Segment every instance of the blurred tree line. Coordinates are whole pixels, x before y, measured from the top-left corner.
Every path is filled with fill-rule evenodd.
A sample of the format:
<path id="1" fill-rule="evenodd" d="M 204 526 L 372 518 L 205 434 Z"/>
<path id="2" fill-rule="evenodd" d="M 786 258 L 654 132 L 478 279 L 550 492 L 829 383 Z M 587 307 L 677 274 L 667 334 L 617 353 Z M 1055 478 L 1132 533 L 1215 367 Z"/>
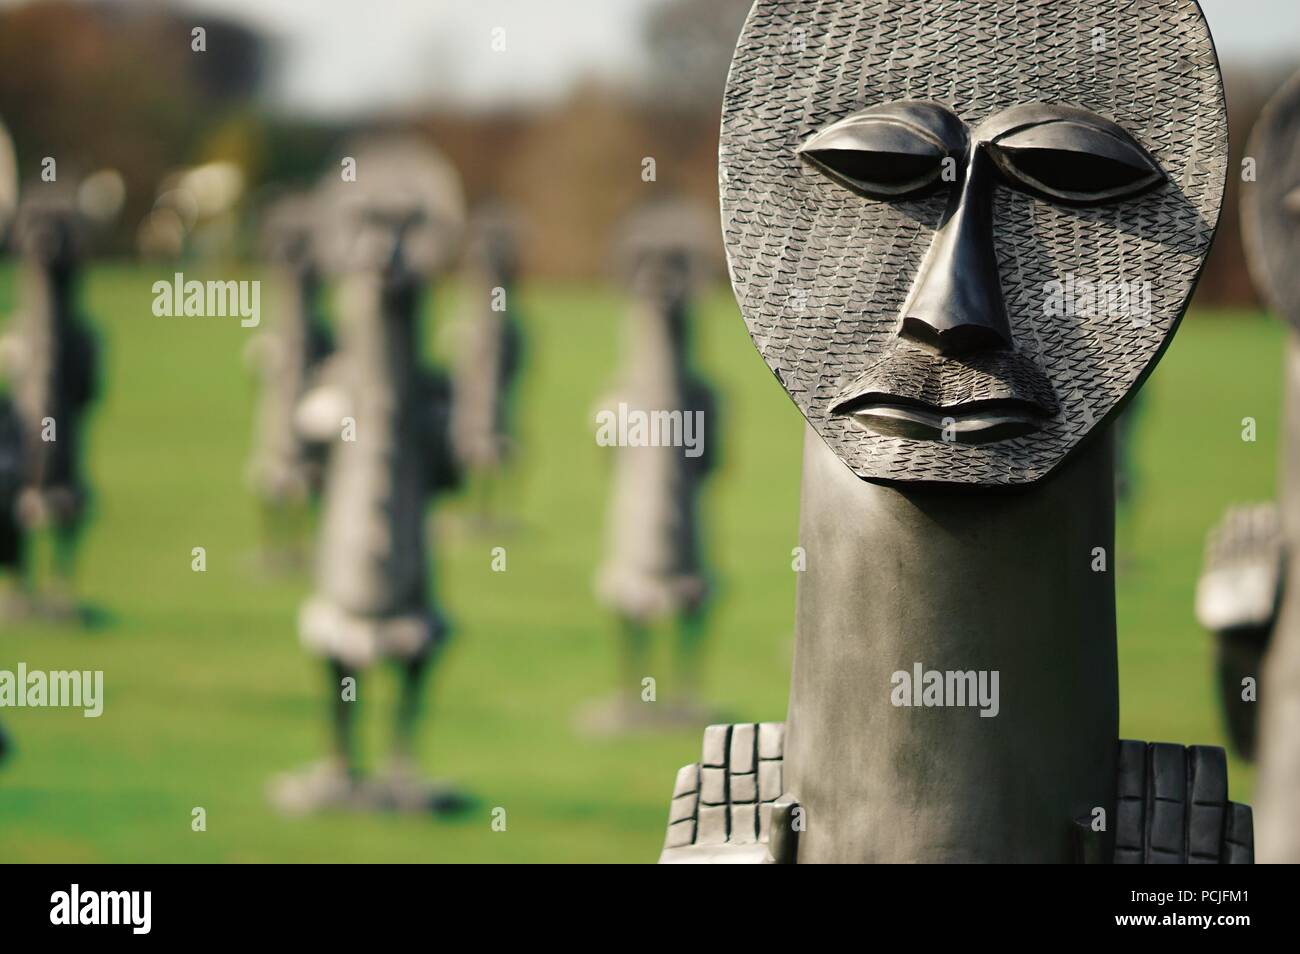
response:
<path id="1" fill-rule="evenodd" d="M 579 85 L 564 101 L 544 108 L 467 112 L 449 106 L 431 107 L 418 117 L 347 124 L 297 120 L 270 110 L 258 94 L 276 58 L 275 47 L 249 27 L 205 14 L 179 14 L 168 5 L 50 1 L 0 9 L 0 116 L 15 137 L 25 177 L 35 176 L 44 155 L 77 172 L 114 165 L 128 180 L 128 202 L 115 243 L 116 252 L 130 251 L 134 230 L 153 203 L 159 181 L 175 168 L 223 158 L 241 166 L 250 184 L 249 209 L 277 186 L 306 184 L 336 165 L 351 135 L 399 125 L 427 132 L 459 167 L 471 202 L 504 201 L 519 211 L 527 225 L 525 248 L 530 272 L 547 278 L 585 279 L 612 274 L 611 238 L 623 217 L 640 204 L 664 197 L 688 198 L 717 211 L 716 161 L 718 122 L 728 63 L 751 0 L 662 0 L 642 24 L 648 67 L 637 80 L 622 87 L 593 83 Z M 1239 244 L 1238 205 L 1246 137 L 1263 103 L 1285 78 L 1286 70 L 1228 70 L 1233 156 L 1222 226 L 1199 292 L 1202 304 L 1249 305 L 1255 302 Z M 207 29 L 207 53 L 192 54 L 189 33 L 196 24 Z M 654 182 L 644 181 L 646 159 L 654 159 Z"/>

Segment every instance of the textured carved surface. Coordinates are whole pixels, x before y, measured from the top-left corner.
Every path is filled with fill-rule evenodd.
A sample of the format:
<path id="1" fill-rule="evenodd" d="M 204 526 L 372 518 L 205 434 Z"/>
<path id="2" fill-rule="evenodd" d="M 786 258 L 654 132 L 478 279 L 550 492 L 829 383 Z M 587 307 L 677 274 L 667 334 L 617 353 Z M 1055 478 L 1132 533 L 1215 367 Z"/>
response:
<path id="1" fill-rule="evenodd" d="M 985 352 L 963 359 L 943 360 L 917 349 L 899 350 L 874 363 L 845 390 L 833 408 L 875 394 L 887 394 L 941 408 L 959 404 L 969 406 L 996 400 L 1016 400 L 1042 408 L 1044 412 L 1055 412 L 1057 402 L 1050 382 L 1036 366 L 1024 360 L 1016 352 L 1000 351 Z"/>
<path id="2" fill-rule="evenodd" d="M 1048 0 L 862 0 L 759 0 L 743 31 L 729 82 L 723 119 L 720 178 L 724 228 L 733 283 L 753 340 L 801 411 L 842 460 L 864 479 L 990 485 L 1028 483 L 1046 475 L 1133 390 L 1153 364 L 1182 316 L 1217 223 L 1227 162 L 1227 131 L 1220 75 L 1208 30 L 1194 0 L 1104 0 L 1084 5 Z M 1078 106 L 1118 123 L 1157 160 L 1170 181 L 1141 197 L 1087 210 L 1053 203 L 999 185 L 994 198 L 994 244 L 1016 349 L 1047 372 L 1061 406 L 1058 415 L 1030 436 L 981 445 L 949 444 L 865 433 L 831 407 L 895 339 L 901 311 L 947 205 L 943 194 L 885 201 L 861 197 L 800 160 L 795 150 L 813 134 L 857 110 L 904 99 L 938 101 L 972 126 L 1006 108 L 1032 102 Z M 1044 317 L 1049 283 L 1071 277 L 1094 282 L 1151 283 L 1151 317 Z"/>
<path id="3" fill-rule="evenodd" d="M 1248 261 L 1254 281 L 1280 316 L 1294 326 L 1300 327 L 1300 271 L 1296 267 L 1296 253 L 1300 246 L 1300 77 L 1298 73 L 1271 101 L 1255 126 L 1246 153 L 1257 162 L 1257 182 L 1246 185 L 1243 206 L 1243 229 Z"/>

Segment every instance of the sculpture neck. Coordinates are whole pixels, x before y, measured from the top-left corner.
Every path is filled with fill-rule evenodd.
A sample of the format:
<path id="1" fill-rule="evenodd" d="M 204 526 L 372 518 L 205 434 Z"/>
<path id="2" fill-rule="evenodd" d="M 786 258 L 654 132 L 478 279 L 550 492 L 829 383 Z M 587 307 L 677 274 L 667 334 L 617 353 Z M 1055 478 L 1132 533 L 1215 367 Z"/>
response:
<path id="1" fill-rule="evenodd" d="M 686 345 L 684 336 L 686 316 L 686 302 L 673 296 L 643 295 L 634 299 L 628 319 L 625 379 L 641 400 L 671 404 L 679 395 L 686 366 Z"/>
<path id="2" fill-rule="evenodd" d="M 75 270 L 69 266 L 28 260 L 24 266 L 21 288 L 22 306 L 21 312 L 27 323 L 29 333 L 52 336 L 56 335 L 70 317 L 75 283 Z"/>
<path id="3" fill-rule="evenodd" d="M 418 312 L 420 287 L 413 277 L 400 276 L 393 278 L 377 271 L 365 271 L 349 275 L 343 280 L 339 293 L 342 313 L 347 316 L 342 326 L 341 343 L 365 378 L 373 387 L 401 391 L 413 381 L 419 357 Z"/>
<path id="4" fill-rule="evenodd" d="M 809 428 L 805 443 L 800 542 L 808 561 L 799 579 L 794 667 L 786 743 L 785 786 L 804 805 L 807 826 L 799 842 L 799 861 L 821 862 L 1058 862 L 1072 859 L 1072 821 L 1100 807 L 1113 819 L 1118 708 L 1114 586 L 1114 454 L 1109 433 L 1095 437 L 1053 477 L 1018 492 L 996 493 L 886 487 L 859 480 Z"/>

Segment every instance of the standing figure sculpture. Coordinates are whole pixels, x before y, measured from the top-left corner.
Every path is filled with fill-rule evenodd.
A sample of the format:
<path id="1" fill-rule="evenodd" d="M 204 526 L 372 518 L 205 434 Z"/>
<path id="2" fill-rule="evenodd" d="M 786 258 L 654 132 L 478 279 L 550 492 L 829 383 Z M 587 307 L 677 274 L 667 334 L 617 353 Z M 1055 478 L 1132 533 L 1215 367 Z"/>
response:
<path id="1" fill-rule="evenodd" d="M 692 301 L 705 273 L 709 250 L 717 241 L 704 216 L 688 205 L 668 203 L 637 213 L 629 221 L 621 248 L 632 300 L 624 325 L 623 359 L 615 390 L 602 399 L 598 419 L 614 431 L 623 420 L 629 422 L 626 442 L 597 434 L 601 444 L 616 444 L 606 527 L 607 551 L 596 581 L 597 597 L 619 618 L 623 657 L 620 689 L 610 701 L 598 703 L 583 714 L 581 722 L 600 734 L 661 725 L 704 725 L 710 718 L 698 698 L 700 657 L 709 584 L 703 553 L 699 502 L 705 479 L 715 465 L 718 428 L 715 394 L 694 368 L 690 341 Z M 644 693 L 643 679 L 651 678 L 650 628 L 665 620 L 677 625 L 675 671 L 662 696 Z M 646 424 L 638 434 L 634 419 Z"/>
<path id="2" fill-rule="evenodd" d="M 1085 5 L 997 0 L 853 0 L 758 0 L 741 35 L 727 90 L 720 155 L 724 230 L 735 293 L 757 349 L 806 419 L 800 541 L 808 560 L 799 578 L 791 694 L 786 722 L 708 728 L 701 762 L 678 773 L 662 862 L 1242 862 L 1252 857 L 1251 810 L 1229 801 L 1223 750 L 1120 741 L 1114 581 L 1114 418 L 1155 365 L 1185 310 L 1217 226 L 1227 171 L 1227 128 L 1221 77 L 1208 28 L 1195 0 L 1101 0 Z M 1150 315 L 1096 308 L 1078 282 L 1149 288 Z"/>
<path id="3" fill-rule="evenodd" d="M 465 312 L 455 327 L 457 335 L 453 388 L 452 436 L 456 455 L 478 510 L 477 517 L 484 527 L 491 527 L 499 488 L 515 449 L 514 420 L 514 394 L 522 365 L 523 333 L 516 309 L 515 289 L 519 268 L 516 226 L 507 216 L 497 210 L 481 211 L 471 222 L 464 274 Z"/>
<path id="4" fill-rule="evenodd" d="M 110 222 L 122 207 L 121 177 L 107 170 L 86 178 L 75 190 L 60 184 L 34 184 L 18 206 L 13 239 L 21 257 L 18 310 L 0 344 L 0 363 L 13 405 L 12 425 L 21 435 L 19 486 L 14 507 L 5 511 L 3 568 L 11 573 L 5 610 L 20 615 L 31 610 L 60 619 L 77 617 L 79 610 L 71 590 L 76 551 L 85 516 L 88 492 L 83 472 L 85 418 L 98 391 L 98 342 L 79 307 L 78 294 L 84 248 L 92 230 Z M 53 554 L 48 576 L 32 564 L 30 544 L 34 534 L 49 530 Z"/>
<path id="5" fill-rule="evenodd" d="M 1285 372 L 1285 402 L 1279 503 L 1233 509 L 1211 536 L 1197 598 L 1198 618 L 1217 637 L 1221 692 L 1231 737 L 1243 756 L 1258 758 L 1257 804 L 1262 862 L 1300 863 L 1300 653 L 1300 456 L 1300 276 L 1295 265 L 1300 254 L 1300 78 L 1297 74 L 1273 99 L 1260 117 L 1246 151 L 1257 163 L 1257 181 L 1244 185 L 1243 232 L 1251 275 L 1270 307 L 1289 325 Z"/>
<path id="6" fill-rule="evenodd" d="M 453 796 L 420 778 L 415 766 L 414 740 L 423 687 L 433 656 L 445 640 L 447 627 L 430 587 L 430 563 L 424 518 L 428 501 L 456 481 L 449 435 L 449 386 L 444 377 L 422 369 L 419 318 L 424 284 L 453 260 L 463 218 L 458 178 L 439 154 L 410 140 L 379 141 L 356 154 L 356 181 L 333 183 L 324 200 L 329 211 L 326 258 L 337 275 L 338 349 L 299 408 L 298 422 L 309 439 L 332 441 L 326 472 L 314 595 L 300 609 L 299 628 L 303 645 L 326 659 L 334 745 L 327 761 L 276 781 L 271 796 L 282 809 L 294 813 L 356 806 L 421 812 L 452 807 Z M 386 770 L 372 781 L 363 780 L 356 745 L 357 674 L 382 659 L 395 663 L 400 677 L 392 751 Z"/>
<path id="7" fill-rule="evenodd" d="M 250 341 L 245 358 L 259 376 L 260 394 L 254 427 L 254 445 L 247 475 L 260 505 L 264 560 L 271 566 L 299 566 L 307 537 L 311 505 L 319 496 L 324 460 L 323 445 L 307 441 L 294 424 L 297 407 L 332 348 L 331 335 L 320 316 L 318 301 L 321 281 L 319 257 L 315 244 L 319 226 L 316 204 L 307 194 L 284 197 L 269 209 L 263 234 L 266 257 L 278 271 L 280 300 L 272 325 Z"/>

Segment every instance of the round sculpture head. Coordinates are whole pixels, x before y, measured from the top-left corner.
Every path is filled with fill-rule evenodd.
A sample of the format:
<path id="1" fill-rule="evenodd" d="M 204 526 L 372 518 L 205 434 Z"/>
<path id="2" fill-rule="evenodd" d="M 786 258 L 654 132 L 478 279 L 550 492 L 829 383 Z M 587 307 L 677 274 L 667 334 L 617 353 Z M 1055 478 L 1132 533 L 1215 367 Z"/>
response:
<path id="1" fill-rule="evenodd" d="M 816 431 L 854 473 L 866 480 L 988 486 L 1028 484 L 1044 477 L 1119 410 L 1155 364 L 1187 307 L 1217 225 L 1227 168 L 1227 124 L 1221 77 L 1209 30 L 1195 0 L 1100 0 L 1086 5 L 1034 0 L 758 0 L 741 34 L 726 94 L 719 158 L 723 224 L 733 284 L 752 338 L 768 365 Z"/>
<path id="2" fill-rule="evenodd" d="M 685 200 L 666 200 L 644 206 L 629 214 L 622 226 L 616 245 L 619 269 L 633 295 L 678 304 L 687 299 L 718 267 L 716 226 L 699 206 Z"/>
<path id="3" fill-rule="evenodd" d="M 1300 74 L 1296 74 L 1269 103 L 1256 125 L 1246 151 L 1256 164 L 1256 181 L 1246 185 L 1243 203 L 1243 229 L 1248 261 L 1254 281 L 1272 308 L 1294 327 L 1300 328 L 1300 270 L 1296 267 L 1300 246 Z"/>
<path id="4" fill-rule="evenodd" d="M 76 191 L 60 184 L 51 184 L 47 189 L 38 184 L 30 187 L 18 207 L 13 226 L 13 243 L 26 260 L 41 266 L 55 269 L 72 267 L 78 263 L 85 251 L 88 225 L 78 207 Z"/>
<path id="5" fill-rule="evenodd" d="M 94 238 L 112 225 L 122 210 L 126 195 L 123 177 L 115 169 L 103 169 L 83 177 L 65 172 L 65 177 L 54 183 L 33 182 L 25 189 L 14 218 L 13 231 L 14 244 L 27 260 L 44 267 L 59 269 L 75 267 L 81 259 Z"/>
<path id="6" fill-rule="evenodd" d="M 387 138 L 370 141 L 350 152 L 355 162 L 355 182 L 344 178 L 336 171 L 326 179 L 322 200 L 327 211 L 322 247 L 323 259 L 334 271 L 362 270 L 399 271 L 424 279 L 451 266 L 458 252 L 465 221 L 464 201 L 459 177 L 451 163 L 437 150 L 417 139 Z"/>

